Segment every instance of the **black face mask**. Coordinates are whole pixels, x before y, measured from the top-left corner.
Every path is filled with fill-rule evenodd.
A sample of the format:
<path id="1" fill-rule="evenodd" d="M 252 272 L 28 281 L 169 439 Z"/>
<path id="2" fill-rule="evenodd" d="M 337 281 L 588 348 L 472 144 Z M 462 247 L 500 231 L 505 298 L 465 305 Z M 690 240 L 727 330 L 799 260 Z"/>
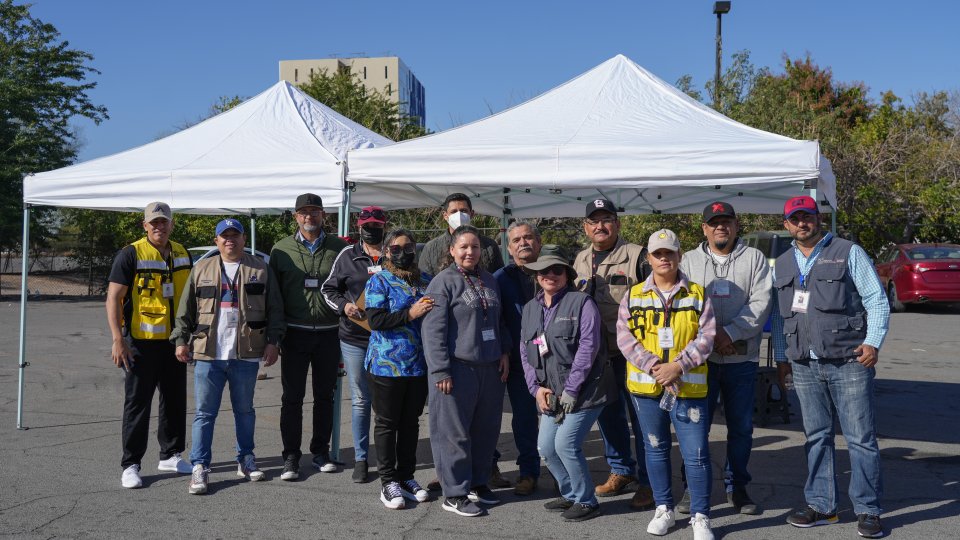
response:
<path id="1" fill-rule="evenodd" d="M 382 241 L 384 237 L 384 228 L 375 228 L 361 227 L 360 234 L 361 239 L 364 243 L 374 245 L 379 245 Z"/>
<path id="2" fill-rule="evenodd" d="M 408 253 L 404 252 L 399 254 L 395 255 L 391 253 L 388 257 L 391 263 L 398 268 L 406 269 L 412 265 L 414 261 L 416 253 Z"/>

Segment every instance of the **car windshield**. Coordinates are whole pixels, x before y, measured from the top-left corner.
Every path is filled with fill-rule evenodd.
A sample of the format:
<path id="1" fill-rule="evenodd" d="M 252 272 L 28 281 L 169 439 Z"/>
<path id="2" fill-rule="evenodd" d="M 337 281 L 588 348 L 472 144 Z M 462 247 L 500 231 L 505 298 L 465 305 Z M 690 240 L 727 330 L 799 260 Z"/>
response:
<path id="1" fill-rule="evenodd" d="M 919 247 L 910 249 L 907 253 L 910 259 L 915 261 L 943 259 L 954 260 L 960 260 L 960 247 L 949 247 L 945 246 L 939 247 L 928 246 L 926 247 Z"/>

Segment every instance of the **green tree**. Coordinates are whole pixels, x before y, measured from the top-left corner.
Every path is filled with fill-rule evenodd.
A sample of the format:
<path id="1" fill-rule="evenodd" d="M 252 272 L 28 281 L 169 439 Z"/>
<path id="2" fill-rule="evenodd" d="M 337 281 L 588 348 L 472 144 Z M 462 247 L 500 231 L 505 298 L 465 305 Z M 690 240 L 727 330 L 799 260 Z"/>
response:
<path id="1" fill-rule="evenodd" d="M 76 134 L 69 124 L 73 117 L 84 117 L 98 123 L 108 118 L 106 108 L 92 103 L 87 94 L 97 85 L 87 78 L 100 72 L 88 65 L 94 57 L 86 52 L 70 48 L 69 43 L 63 40 L 55 27 L 32 17 L 28 5 L 15 5 L 12 0 L 0 0 L 0 181 L 3 187 L 0 191 L 0 250 L 18 247 L 22 233 L 22 176 L 28 173 L 50 170 L 68 165 L 75 160 L 78 144 Z M 50 209 L 38 209 L 32 213 L 31 236 L 39 245 L 45 243 L 55 231 Z"/>

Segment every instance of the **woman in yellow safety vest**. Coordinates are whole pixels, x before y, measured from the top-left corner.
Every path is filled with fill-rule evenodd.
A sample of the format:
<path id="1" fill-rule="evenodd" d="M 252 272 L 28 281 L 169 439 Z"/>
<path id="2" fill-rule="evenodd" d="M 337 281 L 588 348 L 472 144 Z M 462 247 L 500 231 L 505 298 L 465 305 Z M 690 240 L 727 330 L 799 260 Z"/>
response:
<path id="1" fill-rule="evenodd" d="M 710 540 L 714 538 L 709 525 L 709 499 L 712 477 L 708 443 L 707 394 L 707 359 L 713 347 L 715 323 L 712 307 L 701 285 L 689 282 L 679 268 L 681 252 L 678 238 L 674 232 L 663 228 L 650 236 L 647 246 L 652 273 L 645 281 L 632 286 L 621 302 L 617 324 L 617 344 L 627 360 L 627 384 L 644 437 L 646 467 L 657 507 L 647 529 L 649 534 L 664 535 L 675 525 L 674 503 L 671 490 L 670 452 L 672 444 L 670 425 L 675 427 L 685 468 L 691 500 L 691 523 L 695 540 Z"/>

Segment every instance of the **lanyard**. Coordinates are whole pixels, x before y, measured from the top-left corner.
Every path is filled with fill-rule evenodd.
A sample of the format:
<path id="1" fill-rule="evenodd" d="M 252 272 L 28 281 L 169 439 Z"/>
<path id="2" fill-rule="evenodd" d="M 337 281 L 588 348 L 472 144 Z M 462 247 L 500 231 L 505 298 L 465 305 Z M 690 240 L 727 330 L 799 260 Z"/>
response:
<path id="1" fill-rule="evenodd" d="M 482 280 L 481 283 L 481 287 L 479 290 L 477 287 L 469 276 L 459 265 L 455 265 L 458 271 L 459 271 L 478 298 L 483 312 L 484 320 L 485 322 L 487 318 L 488 305 L 485 297 L 482 293 Z"/>
<path id="2" fill-rule="evenodd" d="M 304 271 L 307 272 L 307 267 L 303 253 L 306 248 L 302 244 L 301 242 L 297 241 L 298 250 Z M 308 276 L 317 276 L 316 271 L 316 260 L 315 253 L 311 253 L 311 264 Z M 326 252 L 322 250 L 320 260 L 320 268 L 322 268 L 322 264 L 325 257 Z M 325 237 L 318 249 L 318 250 L 323 248 L 323 243 L 325 243 Z"/>
<path id="3" fill-rule="evenodd" d="M 221 257 L 220 263 L 221 275 L 223 276 L 223 280 L 227 282 L 227 286 L 231 293 L 233 302 L 235 305 L 239 305 L 239 301 L 237 283 L 239 279 L 241 271 L 239 265 L 232 280 L 228 278 L 225 266 Z"/>

